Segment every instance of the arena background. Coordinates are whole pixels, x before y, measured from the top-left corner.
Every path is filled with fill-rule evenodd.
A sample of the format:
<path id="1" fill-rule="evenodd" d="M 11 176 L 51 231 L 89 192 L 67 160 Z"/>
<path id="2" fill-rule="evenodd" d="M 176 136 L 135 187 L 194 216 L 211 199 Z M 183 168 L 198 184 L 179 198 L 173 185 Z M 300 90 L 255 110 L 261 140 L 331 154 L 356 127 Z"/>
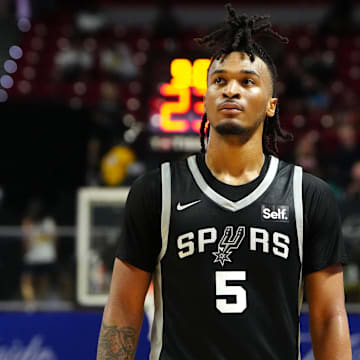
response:
<path id="1" fill-rule="evenodd" d="M 224 19 L 224 5 L 216 1 L 136 1 L 96 0 L 0 0 L 0 280 L 0 359 L 95 359 L 98 333 L 111 274 L 114 250 L 120 232 L 124 201 L 129 187 L 136 177 L 163 161 L 184 156 L 199 149 L 198 124 L 202 108 L 203 76 L 208 54 L 194 43 L 193 38 L 206 33 Z M 342 231 L 349 256 L 349 263 L 345 268 L 345 290 L 351 330 L 354 359 L 360 359 L 360 278 L 360 148 L 359 144 L 360 106 L 360 9 L 358 1 L 278 1 L 232 1 L 237 10 L 251 14 L 269 14 L 278 31 L 290 38 L 287 47 L 268 40 L 265 45 L 273 56 L 279 72 L 278 90 L 281 123 L 296 136 L 294 142 L 280 145 L 280 157 L 301 165 L 309 172 L 321 177 L 331 185 L 338 200 L 342 218 Z M 35 284 L 42 291 L 35 295 L 24 270 L 26 244 L 31 239 L 50 245 L 57 256 L 49 273 L 49 280 L 36 279 Z M 313 359 L 308 326 L 307 306 L 305 302 L 301 319 L 303 360 Z M 149 319 L 145 317 L 137 358 L 146 360 L 149 349 L 148 339 Z M 170 84 L 178 74 L 187 79 L 180 90 Z M 146 305 L 151 324 L 151 291 Z"/>

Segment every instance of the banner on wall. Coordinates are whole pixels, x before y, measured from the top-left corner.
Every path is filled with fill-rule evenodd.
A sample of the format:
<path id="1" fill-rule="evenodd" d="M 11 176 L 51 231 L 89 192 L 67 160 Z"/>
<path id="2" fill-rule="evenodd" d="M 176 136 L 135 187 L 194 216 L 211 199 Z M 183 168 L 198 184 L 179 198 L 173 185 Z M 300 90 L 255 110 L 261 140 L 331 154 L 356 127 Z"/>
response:
<path id="1" fill-rule="evenodd" d="M 66 312 L 62 313 L 0 313 L 0 360 L 61 360 L 96 359 L 96 351 L 99 331 L 102 317 L 101 313 Z M 312 353 L 307 314 L 303 314 L 301 318 L 301 327 L 302 331 L 301 342 L 302 360 L 314 360 Z M 349 315 L 349 319 L 354 360 L 360 360 L 360 315 Z M 143 360 L 148 359 L 150 347 L 149 342 L 149 322 L 145 316 L 135 360 Z"/>
<path id="2" fill-rule="evenodd" d="M 56 312 L 50 313 L 0 313 L 0 360 L 61 360 L 96 359 L 97 342 L 102 318 L 102 313 L 94 313 L 68 312 L 60 313 Z M 148 322 L 145 316 L 142 330 L 140 335 L 138 353 L 135 360 L 147 359 L 149 351 L 148 330 Z"/>

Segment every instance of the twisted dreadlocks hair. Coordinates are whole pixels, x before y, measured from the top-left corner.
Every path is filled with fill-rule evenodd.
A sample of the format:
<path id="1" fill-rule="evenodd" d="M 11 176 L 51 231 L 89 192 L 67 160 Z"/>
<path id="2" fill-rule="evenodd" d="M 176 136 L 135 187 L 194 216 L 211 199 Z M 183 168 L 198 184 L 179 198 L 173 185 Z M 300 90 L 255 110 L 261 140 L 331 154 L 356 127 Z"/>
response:
<path id="1" fill-rule="evenodd" d="M 272 29 L 272 25 L 270 21 L 270 16 L 259 16 L 237 15 L 235 10 L 230 4 L 226 4 L 225 7 L 228 13 L 227 19 L 220 28 L 201 38 L 194 39 L 201 45 L 207 45 L 213 52 L 211 63 L 215 60 L 222 60 L 229 54 L 234 51 L 245 52 L 253 63 L 255 59 L 255 55 L 262 59 L 267 65 L 271 75 L 273 87 L 273 97 L 276 97 L 275 86 L 277 75 L 276 67 L 272 59 L 262 46 L 254 40 L 255 37 L 262 36 L 270 36 L 284 43 L 288 43 L 288 39 L 282 36 Z M 263 134 L 263 147 L 265 152 L 276 155 L 278 152 L 278 148 L 277 144 L 279 139 L 287 141 L 292 139 L 292 135 L 283 130 L 280 125 L 279 114 L 279 106 L 277 104 L 274 116 L 265 120 Z M 205 153 L 205 137 L 209 135 L 209 125 L 206 130 L 208 120 L 205 112 L 202 118 L 200 130 L 200 139 L 202 152 Z"/>

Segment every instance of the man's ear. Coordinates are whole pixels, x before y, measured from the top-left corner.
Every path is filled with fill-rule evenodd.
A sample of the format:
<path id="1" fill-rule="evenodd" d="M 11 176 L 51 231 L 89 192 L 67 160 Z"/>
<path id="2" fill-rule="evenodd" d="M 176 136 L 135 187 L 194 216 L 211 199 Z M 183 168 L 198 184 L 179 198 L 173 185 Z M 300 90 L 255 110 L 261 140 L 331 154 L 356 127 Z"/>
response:
<path id="1" fill-rule="evenodd" d="M 273 117 L 275 114 L 277 104 L 278 100 L 278 98 L 271 98 L 268 103 L 266 111 L 267 116 L 269 117 Z"/>

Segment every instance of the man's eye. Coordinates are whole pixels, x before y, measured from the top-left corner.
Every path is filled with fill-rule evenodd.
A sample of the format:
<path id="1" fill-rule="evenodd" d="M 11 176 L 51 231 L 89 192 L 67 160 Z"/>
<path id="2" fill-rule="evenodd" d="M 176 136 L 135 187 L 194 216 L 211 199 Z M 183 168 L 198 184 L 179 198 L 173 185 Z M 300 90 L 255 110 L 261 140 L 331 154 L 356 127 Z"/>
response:
<path id="1" fill-rule="evenodd" d="M 244 78 L 243 83 L 246 85 L 250 85 L 255 84 L 254 80 L 253 80 L 249 78 L 245 79 Z"/>
<path id="2" fill-rule="evenodd" d="M 215 83 L 217 84 L 221 84 L 224 80 L 224 79 L 220 77 L 216 77 L 218 78 L 215 78 Z"/>

